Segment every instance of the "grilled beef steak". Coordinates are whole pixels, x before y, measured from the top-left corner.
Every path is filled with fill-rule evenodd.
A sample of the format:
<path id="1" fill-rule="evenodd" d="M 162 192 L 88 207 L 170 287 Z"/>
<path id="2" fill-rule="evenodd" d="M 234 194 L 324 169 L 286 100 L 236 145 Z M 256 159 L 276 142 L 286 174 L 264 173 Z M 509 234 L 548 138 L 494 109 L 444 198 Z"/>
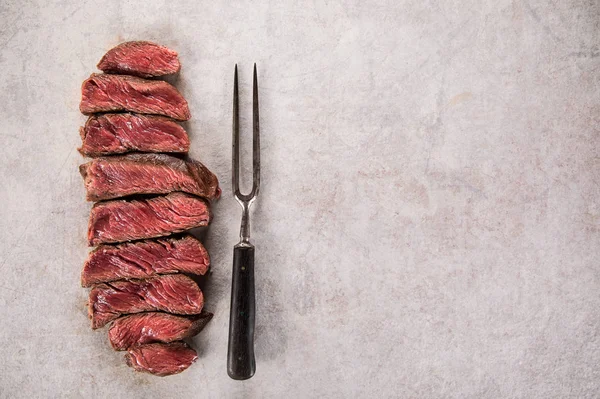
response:
<path id="1" fill-rule="evenodd" d="M 190 144 L 188 135 L 184 129 L 172 119 L 160 116 L 124 113 L 120 114 L 106 114 L 90 116 L 84 127 L 79 129 L 83 144 L 79 150 L 82 155 L 91 157 L 114 154 L 120 154 L 133 151 L 148 152 L 165 152 L 184 153 L 188 152 Z"/>
<path id="2" fill-rule="evenodd" d="M 148 80 L 125 75 L 93 74 L 82 85 L 82 99 L 80 105 L 81 112 L 87 115 L 92 113 L 103 112 L 129 111 L 144 114 L 154 114 L 167 116 L 179 120 L 188 120 L 190 116 L 188 105 L 186 101 L 175 87 L 164 81 L 156 80 Z"/>
<path id="3" fill-rule="evenodd" d="M 201 163 L 193 160 L 185 161 L 178 158 L 163 154 L 132 154 L 121 156 L 98 158 L 80 166 L 80 171 L 83 176 L 89 202 L 111 199 L 136 194 L 165 194 L 175 191 L 185 192 L 213 200 L 219 197 L 220 193 L 217 177 Z"/>
<path id="4" fill-rule="evenodd" d="M 210 264 L 209 254 L 201 243 L 191 235 L 187 235 L 182 238 L 174 239 L 168 239 L 148 240 L 117 245 L 101 245 L 91 252 L 84 265 L 81 277 L 82 287 L 89 287 L 95 284 L 125 279 L 140 279 L 152 277 L 161 274 L 171 274 L 180 272 L 198 275 L 204 275 L 208 269 Z"/>
<path id="5" fill-rule="evenodd" d="M 177 52 L 151 42 L 143 41 L 131 41 L 122 43 L 108 51 L 97 65 L 98 68 L 104 72 L 148 77 L 161 76 L 178 72 L 180 68 L 180 64 Z"/>
<path id="6" fill-rule="evenodd" d="M 197 284 L 190 278 L 184 275 L 165 275 L 143 280 L 118 281 L 96 285 L 92 289 L 89 296 L 88 313 L 92 321 L 92 328 L 97 329 L 124 314 L 137 313 L 151 311 L 162 311 L 184 315 L 199 314 L 203 306 L 203 295 Z"/>
<path id="7" fill-rule="evenodd" d="M 200 197 L 178 192 L 167 195 L 141 200 L 114 200 L 98 203 L 93 206 L 91 211 L 88 229 L 88 240 L 90 247 L 106 243 L 114 243 L 165 236 L 202 226 L 207 226 L 210 222 L 212 217 L 208 203 Z"/>
<path id="8" fill-rule="evenodd" d="M 181 372 L 188 368 L 197 358 L 196 351 L 183 342 L 174 342 L 169 344 L 159 343 L 144 345 L 129 349 L 128 353 L 125 358 L 128 365 L 138 371 L 150 373 L 159 376 L 166 376 L 176 374 Z"/>
<path id="9" fill-rule="evenodd" d="M 208 312 L 202 312 L 201 315 L 189 317 L 172 315 L 167 313 L 155 312 L 147 312 L 126 316 L 119 318 L 112 323 L 108 333 L 112 347 L 116 350 L 126 350 L 132 347 L 157 342 L 167 343 L 192 337 L 196 335 L 203 329 L 213 316 L 213 314 Z"/>

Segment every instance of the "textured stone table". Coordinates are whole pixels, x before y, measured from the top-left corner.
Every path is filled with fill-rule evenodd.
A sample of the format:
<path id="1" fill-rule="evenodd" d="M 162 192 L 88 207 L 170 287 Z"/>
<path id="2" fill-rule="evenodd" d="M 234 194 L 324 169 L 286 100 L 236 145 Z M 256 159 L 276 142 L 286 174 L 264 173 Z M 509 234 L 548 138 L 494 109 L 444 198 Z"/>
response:
<path id="1" fill-rule="evenodd" d="M 0 397 L 5 398 L 147 398 L 307 398 L 311 397 L 530 398 L 596 397 L 600 391 L 600 129 L 600 3 L 596 1 L 482 1 L 297 2 L 257 1 L 228 5 L 207 1 L 105 1 L 19 2 L 10 0 L 0 3 L 0 112 L 2 143 L 0 147 Z M 192 139 L 192 155 L 206 163 L 220 177 L 224 191 L 206 242 L 214 262 L 206 306 L 216 314 L 208 328 L 194 340 L 201 359 L 183 374 L 164 379 L 132 372 L 108 345 L 106 331 L 90 331 L 84 307 L 87 291 L 79 286 L 79 273 L 87 252 L 85 236 L 89 208 L 77 169 L 80 163 L 78 127 L 86 120 L 78 111 L 80 85 L 106 50 L 123 40 L 152 39 L 180 51 L 183 68 L 176 83 L 189 100 L 193 118 L 187 125 Z M 253 240 L 257 247 L 257 374 L 250 381 L 236 382 L 226 377 L 226 356 L 232 249 L 238 234 L 240 210 L 230 191 L 231 100 L 234 63 L 239 63 L 245 134 L 250 131 L 251 63 L 258 62 L 262 118 L 262 188 L 253 213 Z"/>

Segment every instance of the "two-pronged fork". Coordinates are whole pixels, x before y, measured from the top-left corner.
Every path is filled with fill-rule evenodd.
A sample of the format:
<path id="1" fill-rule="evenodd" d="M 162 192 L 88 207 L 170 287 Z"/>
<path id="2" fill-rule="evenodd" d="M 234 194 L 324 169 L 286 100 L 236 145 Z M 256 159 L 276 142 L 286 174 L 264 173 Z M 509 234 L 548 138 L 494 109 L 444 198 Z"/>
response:
<path id="1" fill-rule="evenodd" d="M 234 246 L 232 284 L 227 370 L 230 377 L 239 380 L 251 378 L 255 372 L 254 342 L 255 306 L 254 261 L 255 247 L 249 242 L 250 234 L 249 208 L 259 192 L 260 174 L 259 109 L 256 64 L 254 64 L 253 87 L 253 185 L 250 194 L 241 194 L 239 186 L 239 105 L 237 65 L 235 65 L 233 103 L 233 132 L 232 155 L 232 179 L 234 195 L 243 209 L 240 233 L 240 242 Z"/>

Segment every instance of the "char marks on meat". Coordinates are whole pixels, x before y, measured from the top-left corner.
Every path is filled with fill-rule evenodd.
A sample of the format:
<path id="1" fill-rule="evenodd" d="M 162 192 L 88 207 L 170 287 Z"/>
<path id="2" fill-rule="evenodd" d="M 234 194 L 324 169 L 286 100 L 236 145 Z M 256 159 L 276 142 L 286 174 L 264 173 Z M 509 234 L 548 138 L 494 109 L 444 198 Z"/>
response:
<path id="1" fill-rule="evenodd" d="M 219 198 L 220 192 L 217 177 L 201 163 L 193 160 L 185 161 L 175 157 L 163 154 L 132 154 L 121 156 L 98 158 L 80 166 L 80 171 L 83 177 L 89 201 L 99 201 L 137 194 L 165 194 L 175 191 L 185 192 L 213 200 Z"/>
<path id="2" fill-rule="evenodd" d="M 139 346 L 128 350 L 128 354 L 124 356 L 128 365 L 138 371 L 150 373 L 159 376 L 166 376 L 176 374 L 181 372 L 188 368 L 197 358 L 196 351 L 183 342 L 166 343 L 157 343 Z"/>
<path id="3" fill-rule="evenodd" d="M 200 315 L 188 317 L 184 316 L 177 316 L 165 313 L 157 312 L 142 313 L 121 317 L 114 321 L 111 326 L 108 333 L 111 344 L 114 349 L 119 351 L 128 349 L 137 346 L 157 342 L 167 343 L 192 337 L 198 334 L 212 318 L 214 314 L 203 311 Z"/>
<path id="4" fill-rule="evenodd" d="M 122 43 L 108 51 L 102 58 L 97 67 L 105 73 L 111 73 L 133 75 L 143 77 L 153 77 L 176 73 L 180 68 L 180 64 L 177 52 L 171 50 L 166 47 L 147 41 L 132 41 Z"/>
<path id="5" fill-rule="evenodd" d="M 121 154 L 134 151 L 147 152 L 187 153 L 190 145 L 188 134 L 178 123 L 168 117 L 127 113 L 109 114 L 94 115 L 89 118 L 84 127 L 79 129 L 83 144 L 79 150 L 82 155 L 93 157 L 114 154 Z"/>
<path id="6" fill-rule="evenodd" d="M 197 284 L 190 278 L 184 275 L 165 275 L 143 280 L 118 281 L 96 285 L 92 289 L 89 296 L 88 311 L 93 329 L 101 328 L 111 321 L 117 319 L 120 315 L 152 311 L 163 311 L 176 314 L 188 315 L 199 314 L 203 306 L 203 295 Z"/>
<path id="7" fill-rule="evenodd" d="M 208 203 L 199 197 L 180 192 L 176 192 L 168 195 L 139 200 L 114 200 L 96 203 L 92 208 L 88 228 L 88 241 L 90 246 L 108 243 L 114 243 L 165 236 L 198 227 L 207 226 L 210 222 L 212 217 Z"/>
<path id="8" fill-rule="evenodd" d="M 117 245 L 101 245 L 91 252 L 84 265 L 81 277 L 82 287 L 89 287 L 95 284 L 123 279 L 140 279 L 153 277 L 159 274 L 171 274 L 180 272 L 197 275 L 205 275 L 210 265 L 209 254 L 201 243 L 191 235 L 187 235 L 181 238 L 172 238 L 142 241 Z"/>
<path id="9" fill-rule="evenodd" d="M 93 74 L 82 84 L 82 99 L 80 105 L 81 112 L 87 115 L 99 112 L 108 112 L 129 111 L 144 114 L 154 114 L 166 116 L 179 120 L 187 120 L 191 117 L 187 102 L 175 87 L 164 81 L 156 80 L 148 80 L 126 75 Z"/>

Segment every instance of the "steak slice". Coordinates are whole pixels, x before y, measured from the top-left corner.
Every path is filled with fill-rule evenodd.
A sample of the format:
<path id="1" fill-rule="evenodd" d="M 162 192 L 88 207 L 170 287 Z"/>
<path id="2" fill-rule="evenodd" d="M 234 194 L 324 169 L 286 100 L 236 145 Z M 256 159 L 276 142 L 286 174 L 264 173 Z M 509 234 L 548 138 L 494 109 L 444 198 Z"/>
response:
<path id="1" fill-rule="evenodd" d="M 177 316 L 166 313 L 156 312 L 150 312 L 126 316 L 119 318 L 112 323 L 108 333 L 109 339 L 113 348 L 118 351 L 126 350 L 132 347 L 157 342 L 167 343 L 192 337 L 198 334 L 212 318 L 214 314 L 207 312 L 203 312 L 200 315 L 191 317 Z"/>
<path id="2" fill-rule="evenodd" d="M 197 359 L 197 355 L 196 351 L 183 342 L 166 343 L 155 343 L 131 348 L 125 356 L 126 361 L 128 365 L 137 371 L 150 373 L 159 376 L 166 376 L 176 374 L 181 372 L 188 368 Z"/>
<path id="3" fill-rule="evenodd" d="M 94 284 L 125 279 L 140 279 L 153 277 L 159 274 L 169 274 L 181 272 L 198 275 L 205 275 L 210 265 L 210 257 L 203 245 L 191 235 L 187 235 L 182 238 L 176 239 L 163 239 L 142 241 L 117 245 L 101 245 L 91 252 L 84 265 L 81 277 L 82 287 L 89 287 Z"/>
<path id="4" fill-rule="evenodd" d="M 99 201 L 137 194 L 167 194 L 174 191 L 181 191 L 200 196 L 213 201 L 221 195 L 217 177 L 200 162 L 192 160 L 185 161 L 175 157 L 164 154 L 130 154 L 121 156 L 98 158 L 80 166 L 80 171 L 83 177 L 88 201 Z"/>
<path id="5" fill-rule="evenodd" d="M 80 105 L 81 112 L 87 115 L 99 112 L 129 111 L 144 114 L 155 114 L 167 116 L 179 120 L 187 120 L 191 118 L 187 102 L 175 87 L 164 81 L 156 80 L 148 80 L 125 75 L 93 74 L 82 85 L 82 99 Z"/>
<path id="6" fill-rule="evenodd" d="M 143 280 L 119 281 L 101 284 L 93 287 L 89 295 L 88 314 L 92 321 L 92 329 L 100 328 L 124 314 L 137 313 L 151 311 L 162 311 L 187 315 L 200 313 L 203 306 L 203 295 L 197 284 L 190 278 L 184 275 L 166 275 Z"/>
<path id="7" fill-rule="evenodd" d="M 102 58 L 97 66 L 101 70 L 106 73 L 113 73 L 149 77 L 159 76 L 176 73 L 180 68 L 180 64 L 177 52 L 171 50 L 166 47 L 147 41 L 132 41 L 122 43 L 108 51 Z"/>
<path id="8" fill-rule="evenodd" d="M 112 243 L 166 236 L 194 228 L 208 225 L 212 217 L 208 203 L 199 197 L 178 192 L 167 195 L 141 200 L 115 200 L 97 203 L 92 207 L 88 229 L 88 240 L 90 247 L 106 243 Z"/>
<path id="9" fill-rule="evenodd" d="M 184 153 L 188 152 L 190 144 L 188 135 L 184 129 L 172 119 L 160 116 L 124 113 L 120 114 L 106 114 L 90 116 L 84 127 L 79 129 L 83 144 L 79 150 L 82 155 L 91 157 L 114 154 L 120 154 L 133 151 L 148 152 L 165 152 Z"/>

